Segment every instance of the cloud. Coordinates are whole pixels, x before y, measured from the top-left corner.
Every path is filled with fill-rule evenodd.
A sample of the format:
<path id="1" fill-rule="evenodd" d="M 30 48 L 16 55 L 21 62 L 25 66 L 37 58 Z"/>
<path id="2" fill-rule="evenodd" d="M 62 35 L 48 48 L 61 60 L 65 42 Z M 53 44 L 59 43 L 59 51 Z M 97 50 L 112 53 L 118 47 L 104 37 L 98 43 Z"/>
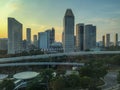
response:
<path id="1" fill-rule="evenodd" d="M 6 18 L 7 17 L 12 13 L 18 9 L 19 9 L 20 4 L 20 0 L 9 0 L 5 5 L 0 8 L 1 16 L 2 18 Z"/>

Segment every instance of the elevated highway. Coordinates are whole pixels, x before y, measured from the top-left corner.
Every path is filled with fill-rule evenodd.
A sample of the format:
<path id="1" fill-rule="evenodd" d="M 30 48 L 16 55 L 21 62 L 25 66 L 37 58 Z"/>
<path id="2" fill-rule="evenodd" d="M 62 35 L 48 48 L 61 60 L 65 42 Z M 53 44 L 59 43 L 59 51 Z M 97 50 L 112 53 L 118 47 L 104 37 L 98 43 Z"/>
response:
<path id="1" fill-rule="evenodd" d="M 37 59 L 44 58 L 54 57 L 61 56 L 75 56 L 82 55 L 80 56 L 85 55 L 99 55 L 104 54 L 102 55 L 109 54 L 120 54 L 120 51 L 89 51 L 87 52 L 76 52 L 64 53 L 50 54 L 38 55 L 26 56 L 16 57 L 4 58 L 0 58 L 0 63 L 9 62 L 13 62 L 27 60 Z"/>
<path id="2" fill-rule="evenodd" d="M 78 63 L 72 62 L 74 63 L 68 62 L 29 62 L 25 63 L 10 63 L 0 64 L 0 67 L 9 67 L 22 66 L 36 66 L 49 65 L 58 65 L 71 66 L 84 66 L 84 63 Z"/>

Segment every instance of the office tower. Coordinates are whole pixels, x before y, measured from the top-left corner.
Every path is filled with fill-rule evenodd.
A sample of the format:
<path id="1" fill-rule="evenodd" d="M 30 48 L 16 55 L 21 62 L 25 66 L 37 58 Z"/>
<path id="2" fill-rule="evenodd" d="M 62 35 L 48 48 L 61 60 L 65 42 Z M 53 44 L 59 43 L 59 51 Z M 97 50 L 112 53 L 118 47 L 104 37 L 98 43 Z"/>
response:
<path id="1" fill-rule="evenodd" d="M 74 48 L 76 48 L 76 36 L 74 34 Z"/>
<path id="2" fill-rule="evenodd" d="M 90 25 L 85 25 L 84 36 L 84 50 L 96 48 L 96 26 Z"/>
<path id="3" fill-rule="evenodd" d="M 82 23 L 78 24 L 76 26 L 76 49 L 79 51 L 83 51 L 84 49 L 84 24 Z"/>
<path id="4" fill-rule="evenodd" d="M 63 46 L 64 38 L 64 32 L 62 32 L 62 44 Z"/>
<path id="5" fill-rule="evenodd" d="M 54 43 L 55 41 L 55 29 L 54 28 L 50 29 L 49 29 L 44 32 L 48 32 L 46 33 L 48 34 L 50 38 L 49 37 L 50 44 Z"/>
<path id="6" fill-rule="evenodd" d="M 115 37 L 114 46 L 118 46 L 118 34 L 116 32 Z"/>
<path id="7" fill-rule="evenodd" d="M 13 54 L 22 52 L 22 24 L 15 19 L 13 18 L 8 18 L 8 54 Z"/>
<path id="8" fill-rule="evenodd" d="M 55 29 L 54 28 L 50 29 L 49 29 L 44 32 L 47 32 L 48 38 L 48 48 L 50 48 L 50 45 L 55 42 Z"/>
<path id="9" fill-rule="evenodd" d="M 63 31 L 64 35 L 63 42 L 64 40 L 63 44 L 64 52 L 73 52 L 74 50 L 74 17 L 73 13 L 71 9 L 67 9 L 64 17 L 63 26 Z"/>
<path id="10" fill-rule="evenodd" d="M 8 39 L 6 38 L 0 38 L 0 50 L 7 50 L 8 48 Z"/>
<path id="11" fill-rule="evenodd" d="M 38 36 L 38 47 L 45 50 L 45 49 L 49 50 L 51 45 L 51 44 L 55 42 L 55 32 L 54 28 L 50 29 L 49 29 L 44 32 L 39 33 Z"/>
<path id="12" fill-rule="evenodd" d="M 51 29 L 49 29 L 45 31 L 47 34 L 47 48 L 50 49 L 50 46 L 53 42 L 52 37 L 53 39 L 52 33 L 53 33 Z"/>
<path id="13" fill-rule="evenodd" d="M 38 47 L 38 44 L 37 35 L 34 35 L 33 38 L 33 43 L 35 47 Z"/>
<path id="14" fill-rule="evenodd" d="M 110 34 L 106 34 L 106 47 L 110 47 Z"/>
<path id="15" fill-rule="evenodd" d="M 50 39 L 51 43 L 50 41 L 51 44 L 55 42 L 55 30 L 56 29 L 52 28 L 51 32 L 50 36 L 51 34 Z"/>
<path id="16" fill-rule="evenodd" d="M 27 42 L 28 41 L 24 40 L 22 42 L 23 51 L 26 51 L 27 49 Z"/>
<path id="17" fill-rule="evenodd" d="M 48 48 L 49 43 L 48 39 L 49 37 L 47 32 L 42 32 L 38 33 L 38 47 L 43 50 L 47 50 Z"/>
<path id="18" fill-rule="evenodd" d="M 102 39 L 102 44 L 104 48 L 105 46 L 105 36 L 103 34 Z"/>
<path id="19" fill-rule="evenodd" d="M 31 28 L 27 28 L 26 31 L 26 35 L 27 45 L 30 45 L 31 43 Z"/>

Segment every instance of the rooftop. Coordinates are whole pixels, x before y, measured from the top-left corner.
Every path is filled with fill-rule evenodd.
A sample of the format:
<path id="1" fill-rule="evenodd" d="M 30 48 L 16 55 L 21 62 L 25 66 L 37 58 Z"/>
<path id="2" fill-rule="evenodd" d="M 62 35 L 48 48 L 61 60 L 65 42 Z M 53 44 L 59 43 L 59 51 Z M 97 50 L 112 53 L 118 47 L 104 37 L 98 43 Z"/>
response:
<path id="1" fill-rule="evenodd" d="M 30 79 L 35 78 L 38 74 L 39 76 L 39 73 L 31 71 L 27 71 L 25 72 L 21 72 L 14 75 L 13 77 L 17 79 L 22 80 Z"/>
<path id="2" fill-rule="evenodd" d="M 71 9 L 67 9 L 65 15 L 66 16 L 73 16 L 74 18 L 74 15 Z"/>

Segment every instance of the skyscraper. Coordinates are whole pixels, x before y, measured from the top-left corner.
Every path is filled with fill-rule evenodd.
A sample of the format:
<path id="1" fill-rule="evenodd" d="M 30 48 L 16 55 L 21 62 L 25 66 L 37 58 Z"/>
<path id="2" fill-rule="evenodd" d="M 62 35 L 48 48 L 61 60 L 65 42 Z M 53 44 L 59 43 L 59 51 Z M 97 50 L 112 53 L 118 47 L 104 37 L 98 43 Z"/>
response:
<path id="1" fill-rule="evenodd" d="M 50 41 L 51 44 L 55 42 L 55 29 L 53 28 L 52 27 L 50 39 L 51 43 Z"/>
<path id="2" fill-rule="evenodd" d="M 64 45 L 64 32 L 62 32 L 62 44 L 64 47 L 63 43 Z"/>
<path id="3" fill-rule="evenodd" d="M 27 28 L 26 31 L 26 36 L 27 44 L 30 45 L 31 43 L 31 28 Z"/>
<path id="4" fill-rule="evenodd" d="M 82 23 L 78 24 L 76 26 L 76 49 L 79 51 L 83 51 L 84 49 L 84 24 Z"/>
<path id="5" fill-rule="evenodd" d="M 104 48 L 105 46 L 105 36 L 103 34 L 102 38 L 102 42 Z"/>
<path id="6" fill-rule="evenodd" d="M 50 29 L 49 29 L 44 32 L 39 33 L 38 36 L 38 42 L 39 48 L 44 49 L 50 50 L 48 49 L 50 49 L 50 45 L 55 42 L 55 32 L 54 28 Z"/>
<path id="7" fill-rule="evenodd" d="M 8 48 L 8 39 L 6 38 L 0 38 L 0 50 L 7 50 Z"/>
<path id="8" fill-rule="evenodd" d="M 48 48 L 49 43 L 48 39 L 49 37 L 47 32 L 42 32 L 38 33 L 38 47 L 43 50 L 47 50 Z"/>
<path id="9" fill-rule="evenodd" d="M 16 20 L 17 19 L 11 18 L 9 16 L 8 21 L 8 54 L 12 54 L 19 53 L 22 51 L 22 24 Z"/>
<path id="10" fill-rule="evenodd" d="M 84 50 L 96 48 L 96 26 L 94 26 L 90 24 L 91 25 L 85 25 L 84 36 Z"/>
<path id="11" fill-rule="evenodd" d="M 67 9 L 64 17 L 63 24 L 63 30 L 64 28 L 63 33 L 64 33 L 63 42 L 64 40 L 63 44 L 64 52 L 73 52 L 74 50 L 74 17 L 73 13 L 71 9 Z"/>
<path id="12" fill-rule="evenodd" d="M 34 35 L 33 38 L 33 43 L 35 47 L 38 47 L 38 42 L 37 35 Z"/>
<path id="13" fill-rule="evenodd" d="M 110 45 L 110 34 L 106 34 L 106 47 L 109 47 Z"/>
<path id="14" fill-rule="evenodd" d="M 114 46 L 118 46 L 118 34 L 116 32 L 115 37 Z"/>

